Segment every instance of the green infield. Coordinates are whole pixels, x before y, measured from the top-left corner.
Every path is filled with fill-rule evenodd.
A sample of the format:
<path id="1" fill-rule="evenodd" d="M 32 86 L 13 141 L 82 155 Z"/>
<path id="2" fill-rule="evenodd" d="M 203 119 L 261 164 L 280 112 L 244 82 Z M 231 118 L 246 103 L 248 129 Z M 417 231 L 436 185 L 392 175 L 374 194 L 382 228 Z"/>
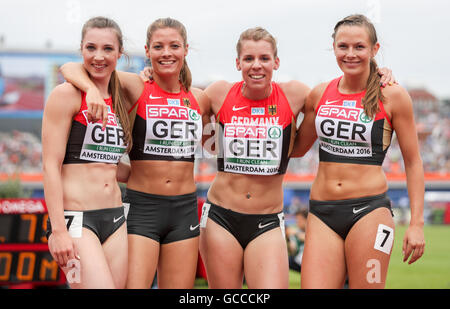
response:
<path id="1" fill-rule="evenodd" d="M 403 262 L 402 249 L 403 239 L 407 226 L 396 226 L 394 245 L 387 277 L 386 288 L 395 289 L 450 289 L 450 225 L 427 225 L 424 227 L 425 241 L 425 253 L 419 260 L 410 265 L 406 262 Z"/>
<path id="2" fill-rule="evenodd" d="M 425 246 L 425 252 L 421 259 L 410 265 L 406 262 L 403 262 L 402 249 L 403 239 L 407 226 L 396 226 L 395 234 L 394 245 L 389 267 L 386 286 L 387 289 L 450 289 L 450 225 L 426 225 L 424 229 L 426 245 Z M 301 276 L 299 272 L 290 271 L 290 289 L 300 289 Z M 199 279 L 196 282 L 196 288 L 207 288 L 207 284 L 205 280 Z"/>

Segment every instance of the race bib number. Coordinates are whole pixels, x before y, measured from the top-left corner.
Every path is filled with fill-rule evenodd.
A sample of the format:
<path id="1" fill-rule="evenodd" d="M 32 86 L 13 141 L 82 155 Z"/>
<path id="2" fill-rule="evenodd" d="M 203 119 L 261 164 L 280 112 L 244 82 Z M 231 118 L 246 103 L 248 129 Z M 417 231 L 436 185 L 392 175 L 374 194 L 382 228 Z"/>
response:
<path id="1" fill-rule="evenodd" d="M 283 128 L 279 125 L 249 125 L 229 123 L 224 126 L 224 171 L 244 174 L 265 175 L 273 175 L 278 173 L 282 153 L 283 133 Z"/>
<path id="2" fill-rule="evenodd" d="M 285 230 L 285 222 L 284 213 L 279 213 L 278 216 L 280 222 L 280 226 L 282 233 L 283 239 L 287 238 L 286 237 Z"/>
<path id="3" fill-rule="evenodd" d="M 381 251 L 389 255 L 391 252 L 394 236 L 394 231 L 391 227 L 381 224 L 379 224 L 377 232 L 376 239 L 374 245 L 374 249 Z"/>
<path id="4" fill-rule="evenodd" d="M 105 129 L 102 129 L 102 122 L 90 123 L 87 120 L 86 111 L 83 112 L 87 122 L 86 131 L 80 156 L 80 159 L 91 161 L 94 161 L 106 163 L 118 163 L 122 155 L 126 150 L 126 146 L 124 142 L 124 132 L 114 113 L 108 113 L 108 121 Z"/>
<path id="5" fill-rule="evenodd" d="M 64 211 L 65 220 L 67 229 L 72 238 L 81 238 L 82 236 L 83 217 L 83 213 L 79 211 Z"/>
<path id="6" fill-rule="evenodd" d="M 205 202 L 202 207 L 202 212 L 200 222 L 200 228 L 206 228 L 207 221 L 210 207 L 211 207 L 211 204 Z"/>
<path id="7" fill-rule="evenodd" d="M 201 115 L 195 110 L 182 106 L 160 105 L 146 105 L 146 120 L 147 128 L 144 149 L 144 153 L 163 156 L 185 157 L 189 157 L 194 155 L 201 139 L 202 133 L 202 124 Z"/>

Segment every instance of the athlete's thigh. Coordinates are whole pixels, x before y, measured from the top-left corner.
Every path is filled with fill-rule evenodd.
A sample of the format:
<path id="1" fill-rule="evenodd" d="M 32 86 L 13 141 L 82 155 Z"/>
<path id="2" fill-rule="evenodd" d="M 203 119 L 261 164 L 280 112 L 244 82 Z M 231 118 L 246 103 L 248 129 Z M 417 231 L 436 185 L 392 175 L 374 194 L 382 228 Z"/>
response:
<path id="1" fill-rule="evenodd" d="M 121 289 L 125 288 L 127 275 L 128 271 L 128 248 L 127 231 L 126 224 L 124 224 L 109 237 L 103 244 L 103 249 L 111 271 L 116 288 L 120 288 Z"/>
<path id="2" fill-rule="evenodd" d="M 307 218 L 305 243 L 301 268 L 301 288 L 325 288 L 329 289 L 338 288 L 342 288 L 345 282 L 346 274 L 346 269 L 344 251 L 344 240 L 329 227 L 317 217 L 313 214 L 309 213 Z"/>
<path id="3" fill-rule="evenodd" d="M 70 287 L 76 289 L 106 289 L 115 288 L 114 281 L 106 258 L 101 244 L 97 236 L 90 229 L 82 228 L 82 238 L 73 238 L 80 258 L 79 263 L 75 262 L 72 266 L 78 266 L 80 269 L 64 269 Z"/>
<path id="4" fill-rule="evenodd" d="M 353 226 L 348 235 L 345 242 L 346 260 L 348 268 L 349 284 L 349 288 L 384 288 L 392 247 L 394 235 L 394 224 L 390 210 L 386 208 L 377 208 L 362 218 Z"/>
<path id="5" fill-rule="evenodd" d="M 195 279 L 198 257 L 199 237 L 195 237 L 184 240 L 177 241 L 161 245 L 158 267 L 158 288 L 177 289 L 189 289 L 193 288 Z"/>
<path id="6" fill-rule="evenodd" d="M 285 239 L 280 228 L 275 228 L 260 235 L 251 241 L 247 246 L 244 252 L 244 271 L 246 283 L 250 289 L 285 289 L 289 288 L 289 272 L 287 248 Z"/>
<path id="7" fill-rule="evenodd" d="M 134 289 L 147 289 L 151 287 L 156 271 L 158 261 L 160 246 L 159 242 L 147 237 L 135 234 L 128 234 L 128 265 L 127 288 Z"/>
<path id="8" fill-rule="evenodd" d="M 200 251 L 207 273 L 208 283 L 210 288 L 233 288 L 235 289 L 242 288 L 243 278 L 243 249 L 237 240 L 226 230 L 215 222 L 208 218 L 206 228 L 201 228 L 200 235 Z"/>

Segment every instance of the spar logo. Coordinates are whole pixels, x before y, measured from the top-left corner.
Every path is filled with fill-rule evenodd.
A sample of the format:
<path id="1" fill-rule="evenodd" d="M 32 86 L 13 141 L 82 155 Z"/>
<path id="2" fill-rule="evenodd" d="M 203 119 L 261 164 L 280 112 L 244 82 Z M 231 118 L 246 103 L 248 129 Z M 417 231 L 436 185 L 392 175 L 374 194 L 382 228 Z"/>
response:
<path id="1" fill-rule="evenodd" d="M 321 106 L 318 112 L 318 116 L 342 120 L 346 120 L 350 121 L 357 122 L 360 113 L 360 109 L 355 108 L 330 106 Z"/>
<path id="2" fill-rule="evenodd" d="M 268 133 L 267 132 L 267 127 L 263 126 L 255 126 L 235 125 L 231 125 L 227 124 L 225 128 L 225 137 L 248 138 L 256 138 L 263 139 L 267 138 Z"/>
<path id="3" fill-rule="evenodd" d="M 194 110 L 190 109 L 192 110 L 189 110 L 189 115 L 190 119 L 194 121 L 198 121 L 200 118 L 200 116 L 198 112 Z"/>
<path id="4" fill-rule="evenodd" d="M 168 119 L 185 120 L 189 120 L 189 115 L 188 110 L 184 107 L 177 106 L 157 105 L 147 105 L 147 117 L 150 118 Z"/>
<path id="5" fill-rule="evenodd" d="M 187 108 L 183 106 L 168 106 L 164 105 L 160 106 L 156 105 L 147 105 L 147 117 L 150 118 L 180 120 L 185 120 L 185 121 L 189 120 L 198 121 L 200 118 L 200 114 L 195 110 Z"/>
<path id="6" fill-rule="evenodd" d="M 272 126 L 274 127 L 270 127 L 268 131 L 268 136 L 273 139 L 278 139 L 280 138 L 282 133 L 280 128 L 278 127 Z"/>
<path id="7" fill-rule="evenodd" d="M 361 111 L 360 118 L 359 116 L 360 121 L 364 123 L 368 123 L 372 121 L 372 119 L 368 116 L 366 115 L 364 111 Z"/>

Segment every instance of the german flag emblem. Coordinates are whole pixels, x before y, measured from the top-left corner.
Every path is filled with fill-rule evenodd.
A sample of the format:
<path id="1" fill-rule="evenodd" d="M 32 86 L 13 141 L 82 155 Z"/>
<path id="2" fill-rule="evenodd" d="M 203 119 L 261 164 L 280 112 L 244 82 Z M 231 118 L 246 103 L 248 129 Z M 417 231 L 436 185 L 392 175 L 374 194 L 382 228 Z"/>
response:
<path id="1" fill-rule="evenodd" d="M 268 108 L 268 114 L 272 116 L 273 116 L 277 114 L 277 105 L 269 105 Z"/>
<path id="2" fill-rule="evenodd" d="M 183 105 L 186 107 L 190 108 L 191 106 L 191 104 L 189 98 L 183 98 Z"/>

